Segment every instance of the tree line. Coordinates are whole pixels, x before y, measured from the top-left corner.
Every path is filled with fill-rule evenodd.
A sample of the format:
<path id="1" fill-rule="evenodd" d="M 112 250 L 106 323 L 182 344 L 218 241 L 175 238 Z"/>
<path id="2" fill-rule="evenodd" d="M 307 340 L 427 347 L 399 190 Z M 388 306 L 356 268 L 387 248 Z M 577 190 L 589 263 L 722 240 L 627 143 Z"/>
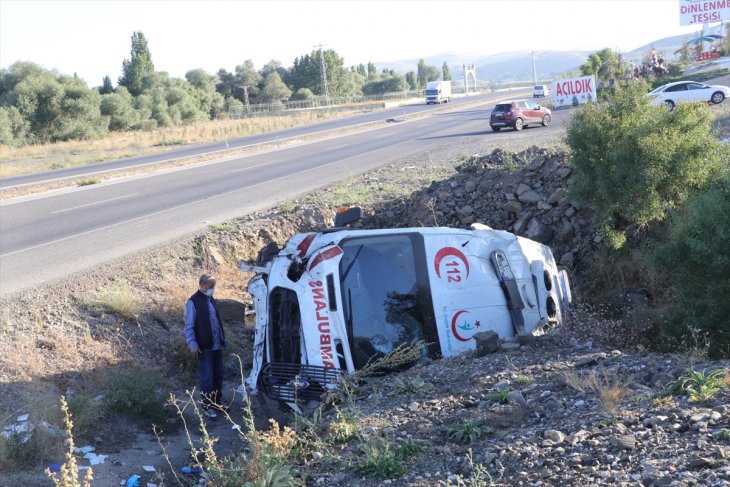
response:
<path id="1" fill-rule="evenodd" d="M 244 104 L 279 103 L 290 100 L 304 100 L 323 95 L 321 68 L 324 59 L 328 95 L 332 97 L 382 94 L 423 88 L 428 81 L 452 78 L 446 61 L 441 68 L 430 66 L 420 59 L 416 70 L 402 75 L 391 69 L 378 70 L 373 62 L 347 67 L 343 58 L 333 49 L 315 50 L 295 58 L 291 67 L 285 68 L 278 60 L 271 60 L 258 70 L 249 58 L 230 72 L 223 68 L 211 75 L 202 69 L 194 69 L 187 72 L 184 79 L 170 77 L 168 73 L 155 71 L 149 44 L 141 30 L 132 34 L 130 58 L 122 61 L 122 73 L 115 87 L 110 76 L 105 76 L 100 87 L 92 88 L 76 76 L 63 75 L 30 62 L 18 62 L 0 71 L 0 144 L 14 146 L 77 139 L 85 140 L 102 137 L 110 131 L 146 130 L 226 117 L 230 107 Z"/>

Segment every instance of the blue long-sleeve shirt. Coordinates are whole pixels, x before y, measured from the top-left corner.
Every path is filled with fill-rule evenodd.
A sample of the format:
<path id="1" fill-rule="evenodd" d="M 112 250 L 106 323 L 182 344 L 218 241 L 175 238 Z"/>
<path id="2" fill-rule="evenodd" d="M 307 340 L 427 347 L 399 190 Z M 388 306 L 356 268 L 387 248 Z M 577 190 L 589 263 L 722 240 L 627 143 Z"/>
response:
<path id="1" fill-rule="evenodd" d="M 187 343 L 191 350 L 195 350 L 200 348 L 196 340 L 195 333 L 195 329 L 196 309 L 194 303 L 190 300 L 186 301 L 185 318 L 185 335 Z M 218 322 L 216 313 L 210 298 L 207 298 L 207 300 L 213 339 L 213 346 L 212 350 L 218 350 L 223 348 L 222 336 L 220 326 Z"/>

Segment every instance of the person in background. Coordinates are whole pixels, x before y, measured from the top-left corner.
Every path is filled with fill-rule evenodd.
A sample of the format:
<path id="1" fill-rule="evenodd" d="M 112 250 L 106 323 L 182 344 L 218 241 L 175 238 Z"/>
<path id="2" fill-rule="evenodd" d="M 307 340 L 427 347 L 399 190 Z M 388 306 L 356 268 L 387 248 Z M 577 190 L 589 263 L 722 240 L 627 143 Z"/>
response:
<path id="1" fill-rule="evenodd" d="M 217 418 L 216 409 L 224 411 L 228 408 L 223 405 L 222 390 L 223 366 L 222 351 L 225 346 L 225 336 L 223 323 L 213 298 L 216 284 L 215 276 L 208 274 L 202 274 L 199 279 L 199 289 L 186 301 L 185 318 L 185 337 L 192 354 L 198 359 L 201 395 L 204 415 L 210 418 Z"/>

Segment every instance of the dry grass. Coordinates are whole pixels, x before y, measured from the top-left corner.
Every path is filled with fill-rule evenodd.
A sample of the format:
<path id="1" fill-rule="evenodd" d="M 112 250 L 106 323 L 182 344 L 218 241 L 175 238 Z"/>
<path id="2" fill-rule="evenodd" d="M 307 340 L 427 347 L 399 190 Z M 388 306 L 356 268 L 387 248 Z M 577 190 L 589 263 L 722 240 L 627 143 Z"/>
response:
<path id="1" fill-rule="evenodd" d="M 312 123 L 324 120 L 345 117 L 361 110 L 322 113 L 309 111 L 294 115 L 234 120 L 217 120 L 177 127 L 166 127 L 151 131 L 115 132 L 102 139 L 85 141 L 68 141 L 49 144 L 32 145 L 18 148 L 0 145 L 0 177 L 12 176 L 81 165 L 93 162 L 164 152 L 176 145 L 217 141 L 258 134 Z"/>
<path id="2" fill-rule="evenodd" d="M 101 289 L 88 298 L 86 303 L 89 308 L 98 312 L 107 312 L 129 321 L 136 320 L 140 312 L 140 304 L 135 296 L 129 283 L 122 281 L 112 283 L 108 286 Z"/>
<path id="3" fill-rule="evenodd" d="M 600 372 L 595 370 L 582 374 L 573 371 L 565 372 L 564 377 L 565 382 L 569 387 L 582 392 L 592 392 L 598 395 L 600 405 L 605 412 L 612 415 L 615 413 L 622 400 L 629 391 L 630 378 L 622 377 L 602 368 Z"/>

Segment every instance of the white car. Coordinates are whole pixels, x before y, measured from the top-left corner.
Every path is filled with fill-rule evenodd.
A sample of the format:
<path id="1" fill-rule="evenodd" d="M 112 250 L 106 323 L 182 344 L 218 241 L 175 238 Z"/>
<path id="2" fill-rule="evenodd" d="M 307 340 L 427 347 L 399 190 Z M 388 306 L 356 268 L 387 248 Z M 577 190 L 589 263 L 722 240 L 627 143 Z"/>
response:
<path id="1" fill-rule="evenodd" d="M 681 81 L 666 84 L 655 89 L 648 94 L 653 99 L 652 104 L 658 106 L 663 104 L 671 110 L 677 103 L 692 102 L 706 102 L 716 104 L 722 103 L 724 99 L 730 96 L 730 87 L 719 85 L 708 85 L 693 81 Z"/>
<path id="2" fill-rule="evenodd" d="M 535 85 L 533 91 L 533 97 L 535 98 L 542 97 L 546 97 L 550 95 L 550 93 L 549 89 L 547 85 Z"/>
<path id="3" fill-rule="evenodd" d="M 336 385 L 339 375 L 353 372 L 402 345 L 418 342 L 423 344 L 421 356 L 448 357 L 476 349 L 474 334 L 483 331 L 492 331 L 505 340 L 524 333 L 537 335 L 562 322 L 567 316 L 572 299 L 566 271 L 558 269 L 548 246 L 476 223 L 467 229 L 441 228 L 405 228 L 374 230 L 343 229 L 345 223 L 355 221 L 362 215 L 362 209 L 355 208 L 354 218 L 341 213 L 335 221 L 336 228 L 295 235 L 280 249 L 265 247 L 256 263 L 241 261 L 238 269 L 257 272 L 247 286 L 255 305 L 256 322 L 252 370 L 246 382 L 252 393 L 262 390 L 269 397 L 296 408 L 297 399 L 318 400 L 322 393 Z"/>

